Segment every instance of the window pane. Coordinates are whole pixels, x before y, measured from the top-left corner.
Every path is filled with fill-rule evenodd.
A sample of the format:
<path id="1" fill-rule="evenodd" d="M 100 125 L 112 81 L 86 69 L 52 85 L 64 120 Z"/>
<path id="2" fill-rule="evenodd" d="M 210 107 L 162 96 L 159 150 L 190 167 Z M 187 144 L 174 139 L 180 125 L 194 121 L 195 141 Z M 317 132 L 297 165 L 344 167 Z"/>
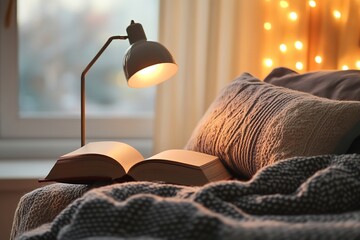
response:
<path id="1" fill-rule="evenodd" d="M 149 40 L 156 40 L 158 31 L 159 0 L 26 0 L 18 0 L 19 59 L 20 95 L 19 93 L 20 115 L 27 117 L 55 116 L 70 116 L 79 115 L 80 109 L 80 76 L 82 71 L 100 49 L 109 37 L 115 35 L 126 35 L 126 28 L 132 20 L 142 24 Z M 122 63 L 124 54 L 129 45 L 128 40 L 114 40 L 86 75 L 86 110 L 88 115 L 97 116 L 129 116 L 148 115 L 153 113 L 154 105 L 155 88 L 133 89 L 128 87 L 122 69 Z"/>

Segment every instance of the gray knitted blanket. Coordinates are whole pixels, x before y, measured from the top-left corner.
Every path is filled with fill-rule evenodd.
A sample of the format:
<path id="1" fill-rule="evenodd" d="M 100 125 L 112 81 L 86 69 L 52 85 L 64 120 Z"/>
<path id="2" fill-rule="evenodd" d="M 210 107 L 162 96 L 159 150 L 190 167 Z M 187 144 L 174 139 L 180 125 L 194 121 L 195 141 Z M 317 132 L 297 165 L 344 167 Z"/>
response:
<path id="1" fill-rule="evenodd" d="M 327 239 L 360 239 L 360 155 L 325 156 L 294 158 L 280 161 L 259 171 L 249 182 L 231 181 L 217 182 L 201 187 L 188 187 L 158 183 L 136 182 L 111 185 L 90 190 L 68 206 L 50 223 L 44 225 L 19 237 L 20 240 L 33 239 L 109 239 L 113 240 L 124 239 Z"/>

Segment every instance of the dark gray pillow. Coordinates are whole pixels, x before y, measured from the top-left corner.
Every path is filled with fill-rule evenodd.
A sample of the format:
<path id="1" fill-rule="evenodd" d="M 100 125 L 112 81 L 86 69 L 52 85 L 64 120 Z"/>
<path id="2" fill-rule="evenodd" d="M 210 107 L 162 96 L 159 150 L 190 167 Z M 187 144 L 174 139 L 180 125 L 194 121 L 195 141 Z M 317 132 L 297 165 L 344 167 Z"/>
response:
<path id="1" fill-rule="evenodd" d="M 360 136 L 358 136 L 352 143 L 347 152 L 348 153 L 356 153 L 360 154 Z"/>
<path id="2" fill-rule="evenodd" d="M 353 100 L 360 101 L 360 70 L 331 70 L 317 71 L 299 74 L 293 70 L 282 67 L 274 69 L 263 81 L 279 86 L 286 87 L 291 89 L 309 93 L 318 96 L 336 100 Z"/>
<path id="3" fill-rule="evenodd" d="M 193 132 L 186 146 L 187 149 L 215 155 L 219 157 L 227 167 L 233 171 L 238 177 L 250 177 L 261 168 L 282 159 L 298 156 L 311 156 L 325 154 L 344 154 L 353 141 L 360 133 L 360 102 L 352 101 L 338 101 L 317 97 L 310 94 L 279 87 L 259 80 L 247 73 L 245 73 L 224 88 L 211 105 Z"/>

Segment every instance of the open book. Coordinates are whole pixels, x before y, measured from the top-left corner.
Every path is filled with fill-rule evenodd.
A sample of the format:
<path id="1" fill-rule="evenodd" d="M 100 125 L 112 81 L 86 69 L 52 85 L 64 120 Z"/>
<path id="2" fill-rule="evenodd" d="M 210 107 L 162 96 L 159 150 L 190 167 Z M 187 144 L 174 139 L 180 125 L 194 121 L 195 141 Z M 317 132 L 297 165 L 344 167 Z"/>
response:
<path id="1" fill-rule="evenodd" d="M 105 141 L 106 142 L 95 142 L 89 143 L 82 147 L 59 158 L 45 179 L 40 179 L 39 182 L 53 181 L 67 183 L 91 183 L 99 181 L 122 181 L 126 180 L 149 181 L 162 181 L 170 183 L 186 185 L 202 185 L 209 182 L 230 179 L 231 177 L 218 157 L 193 151 L 183 150 L 168 150 L 155 155 L 146 160 L 136 149 L 125 143 Z"/>

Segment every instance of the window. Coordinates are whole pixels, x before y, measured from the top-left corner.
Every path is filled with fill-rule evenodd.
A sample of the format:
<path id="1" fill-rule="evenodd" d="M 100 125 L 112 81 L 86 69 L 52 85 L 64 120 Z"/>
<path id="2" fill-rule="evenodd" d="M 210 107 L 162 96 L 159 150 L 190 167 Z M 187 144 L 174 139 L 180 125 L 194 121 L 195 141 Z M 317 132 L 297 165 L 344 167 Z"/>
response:
<path id="1" fill-rule="evenodd" d="M 74 1 L 68 0 L 18 0 L 16 9 L 17 24 L 12 21 L 9 29 L 2 24 L 0 34 L 0 94 L 0 121 L 1 139 L 64 139 L 71 138 L 80 140 L 80 76 L 82 71 L 111 35 L 126 35 L 126 28 L 132 19 L 142 24 L 149 40 L 156 40 L 158 30 L 159 0 L 78 0 Z M 152 135 L 152 123 L 154 107 L 155 88 L 139 89 L 132 89 L 127 86 L 122 70 L 122 62 L 125 51 L 129 46 L 129 41 L 116 40 L 111 44 L 87 74 L 86 83 L 86 103 L 87 139 L 118 139 L 129 138 L 150 139 Z M 1 20 L 3 24 L 8 1 L 1 1 Z"/>

